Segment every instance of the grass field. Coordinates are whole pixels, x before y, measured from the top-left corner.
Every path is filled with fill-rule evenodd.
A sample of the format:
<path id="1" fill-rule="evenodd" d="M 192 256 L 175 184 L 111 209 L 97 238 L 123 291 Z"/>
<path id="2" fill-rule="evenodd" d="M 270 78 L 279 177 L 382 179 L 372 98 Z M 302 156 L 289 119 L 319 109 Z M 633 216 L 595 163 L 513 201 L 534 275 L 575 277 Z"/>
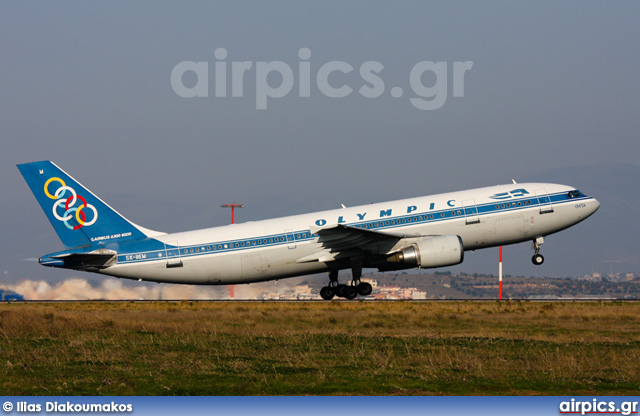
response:
<path id="1" fill-rule="evenodd" d="M 585 303 L 493 302 L 353 302 L 291 303 L 212 303 L 202 302 L 152 303 L 24 303 L 0 304 L 0 395 L 421 395 L 425 394 L 478 395 L 605 395 L 636 395 L 640 389 L 640 303 L 601 302 Z"/>

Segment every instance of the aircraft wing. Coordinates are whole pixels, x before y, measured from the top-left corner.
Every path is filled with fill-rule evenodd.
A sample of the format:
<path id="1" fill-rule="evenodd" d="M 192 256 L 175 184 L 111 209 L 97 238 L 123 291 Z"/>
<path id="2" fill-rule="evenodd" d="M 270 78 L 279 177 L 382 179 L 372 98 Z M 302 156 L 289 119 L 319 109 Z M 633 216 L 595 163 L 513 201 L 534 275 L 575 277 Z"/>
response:
<path id="1" fill-rule="evenodd" d="M 405 235 L 391 234 L 339 224 L 324 228 L 310 229 L 311 232 L 316 234 L 320 237 L 318 241 L 324 247 L 334 251 L 338 251 L 355 248 L 364 249 L 378 243 L 395 245 L 401 239 L 406 237 Z"/>
<path id="2" fill-rule="evenodd" d="M 325 262 L 336 260 L 343 257 L 348 257 L 357 253 L 366 252 L 379 254 L 383 254 L 388 252 L 407 236 L 406 235 L 379 232 L 371 230 L 354 227 L 342 224 L 338 224 L 327 227 L 310 227 L 311 234 L 318 234 L 318 243 L 321 247 L 321 251 L 312 255 L 301 258 L 296 262 L 300 263 L 316 261 Z"/>

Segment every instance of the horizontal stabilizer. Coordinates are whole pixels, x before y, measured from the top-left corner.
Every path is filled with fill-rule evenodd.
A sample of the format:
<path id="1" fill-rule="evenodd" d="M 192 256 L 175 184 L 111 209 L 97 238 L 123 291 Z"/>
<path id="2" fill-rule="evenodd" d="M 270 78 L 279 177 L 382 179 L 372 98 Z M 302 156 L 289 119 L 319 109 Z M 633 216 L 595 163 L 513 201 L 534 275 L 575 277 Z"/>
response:
<path id="1" fill-rule="evenodd" d="M 102 269 L 110 267 L 117 263 L 117 252 L 106 249 L 100 249 L 91 252 L 83 253 L 67 253 L 56 255 L 42 257 L 39 262 L 46 266 L 71 268 L 83 270 L 86 269 Z"/>

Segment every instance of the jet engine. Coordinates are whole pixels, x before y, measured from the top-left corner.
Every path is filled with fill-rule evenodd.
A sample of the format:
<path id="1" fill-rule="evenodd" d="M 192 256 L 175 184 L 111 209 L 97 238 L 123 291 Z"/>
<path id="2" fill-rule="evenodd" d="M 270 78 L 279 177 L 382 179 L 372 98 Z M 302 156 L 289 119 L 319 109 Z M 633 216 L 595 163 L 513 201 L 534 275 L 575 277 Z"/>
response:
<path id="1" fill-rule="evenodd" d="M 461 238 L 457 235 L 444 235 L 425 238 L 390 255 L 386 258 L 388 263 L 396 264 L 401 268 L 409 268 L 413 267 L 426 268 L 432 268 L 456 265 L 462 262 L 464 257 L 464 250 Z"/>

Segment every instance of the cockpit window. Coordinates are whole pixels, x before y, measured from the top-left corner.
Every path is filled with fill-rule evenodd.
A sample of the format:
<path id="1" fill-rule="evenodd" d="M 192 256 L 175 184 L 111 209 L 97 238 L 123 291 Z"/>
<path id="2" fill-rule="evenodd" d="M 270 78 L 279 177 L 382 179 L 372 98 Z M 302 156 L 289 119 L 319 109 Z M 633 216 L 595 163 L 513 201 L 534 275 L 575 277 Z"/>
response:
<path id="1" fill-rule="evenodd" d="M 584 196 L 579 190 L 572 190 L 574 191 L 570 191 L 568 194 L 569 199 L 578 198 Z"/>

